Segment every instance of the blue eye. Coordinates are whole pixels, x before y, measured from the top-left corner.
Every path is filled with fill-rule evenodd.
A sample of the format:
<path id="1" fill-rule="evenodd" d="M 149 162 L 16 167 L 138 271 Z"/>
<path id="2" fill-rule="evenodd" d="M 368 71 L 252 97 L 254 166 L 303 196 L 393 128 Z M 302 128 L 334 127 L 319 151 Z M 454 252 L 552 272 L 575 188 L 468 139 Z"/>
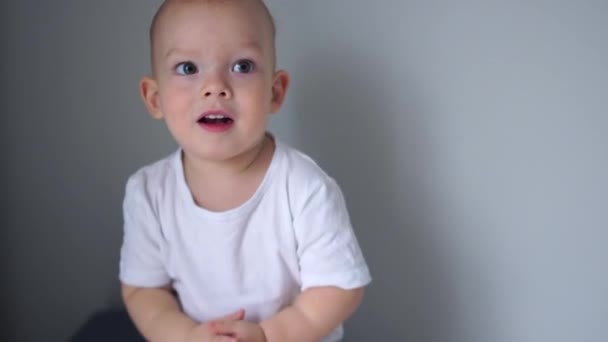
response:
<path id="1" fill-rule="evenodd" d="M 198 70 L 195 64 L 191 62 L 182 62 L 178 64 L 177 64 L 175 68 L 176 72 L 181 75 L 188 75 L 195 74 Z"/>
<path id="2" fill-rule="evenodd" d="M 254 71 L 255 69 L 255 64 L 253 61 L 246 59 L 242 60 L 240 60 L 235 63 L 232 68 L 233 73 L 234 72 L 241 73 L 250 73 Z"/>

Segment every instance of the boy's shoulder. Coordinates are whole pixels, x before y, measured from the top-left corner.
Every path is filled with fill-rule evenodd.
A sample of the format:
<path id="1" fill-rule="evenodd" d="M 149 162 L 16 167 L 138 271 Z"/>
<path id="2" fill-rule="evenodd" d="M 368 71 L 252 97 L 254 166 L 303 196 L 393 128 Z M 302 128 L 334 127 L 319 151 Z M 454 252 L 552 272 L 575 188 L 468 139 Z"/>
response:
<path id="1" fill-rule="evenodd" d="M 167 181 L 172 179 L 176 171 L 175 167 L 181 153 L 179 150 L 170 154 L 163 158 L 143 166 L 130 175 L 127 181 L 127 190 L 133 190 L 137 189 L 147 191 L 145 192 L 155 191 L 155 189 L 162 189 Z"/>
<path id="2" fill-rule="evenodd" d="M 335 180 L 310 156 L 298 149 L 286 144 L 281 143 L 277 143 L 278 148 L 282 156 L 287 182 L 294 186 L 304 186 L 308 188 L 312 187 L 315 188 L 329 184 L 335 184 Z"/>

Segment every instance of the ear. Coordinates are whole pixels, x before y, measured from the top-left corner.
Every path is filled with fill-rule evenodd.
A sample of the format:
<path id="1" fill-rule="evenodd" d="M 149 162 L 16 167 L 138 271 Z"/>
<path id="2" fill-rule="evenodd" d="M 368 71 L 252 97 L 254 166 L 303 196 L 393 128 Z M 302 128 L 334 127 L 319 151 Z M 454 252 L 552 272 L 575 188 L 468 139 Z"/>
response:
<path id="1" fill-rule="evenodd" d="M 273 81 L 272 92 L 271 109 L 271 113 L 274 113 L 278 111 L 284 102 L 287 91 L 289 84 L 289 74 L 283 70 L 279 70 L 275 72 Z"/>
<path id="2" fill-rule="evenodd" d="M 160 107 L 158 89 L 158 85 L 157 81 L 152 78 L 146 76 L 141 79 L 140 84 L 140 94 L 145 105 L 150 115 L 156 119 L 163 119 L 163 114 Z"/>

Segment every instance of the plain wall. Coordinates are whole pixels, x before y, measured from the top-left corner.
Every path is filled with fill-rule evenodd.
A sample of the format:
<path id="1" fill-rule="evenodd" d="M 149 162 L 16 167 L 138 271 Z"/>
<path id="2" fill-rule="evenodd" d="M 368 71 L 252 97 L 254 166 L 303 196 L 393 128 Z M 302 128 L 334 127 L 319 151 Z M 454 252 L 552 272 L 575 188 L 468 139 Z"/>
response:
<path id="1" fill-rule="evenodd" d="M 541 341 L 608 341 L 608 77 L 608 1 L 438 1 L 268 0 L 278 26 L 279 64 L 291 72 L 292 84 L 284 109 L 274 118 L 270 128 L 280 139 L 308 153 L 342 185 L 362 247 L 374 277 L 361 308 L 347 324 L 348 341 L 536 342 Z M 126 178 L 139 167 L 172 152 L 176 147 L 163 125 L 148 116 L 138 96 L 138 80 L 148 70 L 147 25 L 159 1 L 24 0 L 0 3 L 2 163 L 2 315 L 10 318 L 0 334 L 2 341 L 64 341 L 96 310 L 120 305 L 117 276 L 119 251 L 122 234 L 121 202 Z"/>

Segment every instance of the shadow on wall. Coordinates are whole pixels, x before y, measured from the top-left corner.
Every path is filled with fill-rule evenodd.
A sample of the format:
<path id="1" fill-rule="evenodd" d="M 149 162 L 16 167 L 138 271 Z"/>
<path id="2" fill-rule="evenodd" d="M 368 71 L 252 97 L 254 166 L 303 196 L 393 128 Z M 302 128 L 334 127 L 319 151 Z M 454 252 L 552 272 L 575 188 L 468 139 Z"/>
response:
<path id="1" fill-rule="evenodd" d="M 407 75 L 381 73 L 376 66 L 384 62 L 367 59 L 346 48 L 334 46 L 324 51 L 310 50 L 298 60 L 290 95 L 298 137 L 298 146 L 308 153 L 333 177 L 337 179 L 345 194 L 355 229 L 373 277 L 362 306 L 346 325 L 346 337 L 349 342 L 378 340 L 417 341 L 458 341 L 457 308 L 446 267 L 447 263 L 434 236 L 439 230 L 433 222 L 434 211 L 430 199 L 428 186 L 430 162 L 432 152 L 428 124 L 424 124 L 426 111 L 420 106 L 421 99 L 408 81 Z M 388 85 L 403 84 L 402 89 L 391 89 Z"/>

